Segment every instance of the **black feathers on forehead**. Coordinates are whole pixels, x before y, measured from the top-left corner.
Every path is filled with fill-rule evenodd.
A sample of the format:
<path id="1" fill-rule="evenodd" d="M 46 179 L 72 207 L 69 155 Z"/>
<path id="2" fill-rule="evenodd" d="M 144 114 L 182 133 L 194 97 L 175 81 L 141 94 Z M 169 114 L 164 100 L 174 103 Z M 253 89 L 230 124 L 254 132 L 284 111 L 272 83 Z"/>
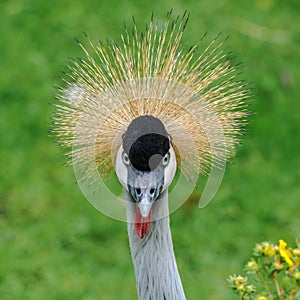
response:
<path id="1" fill-rule="evenodd" d="M 123 137 L 123 146 L 124 150 L 128 155 L 130 161 L 134 168 L 141 171 L 150 171 L 156 168 L 170 148 L 170 144 L 168 134 L 164 126 L 160 120 L 152 116 L 148 115 L 144 115 L 137 118 L 132 121 L 128 127 L 126 132 Z"/>

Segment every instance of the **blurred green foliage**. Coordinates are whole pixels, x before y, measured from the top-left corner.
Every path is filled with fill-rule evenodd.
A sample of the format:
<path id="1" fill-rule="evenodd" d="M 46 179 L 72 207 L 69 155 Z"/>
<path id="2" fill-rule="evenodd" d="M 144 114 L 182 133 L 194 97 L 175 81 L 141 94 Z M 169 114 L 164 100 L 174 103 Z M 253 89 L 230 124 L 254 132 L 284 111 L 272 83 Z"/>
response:
<path id="1" fill-rule="evenodd" d="M 49 134 L 53 85 L 62 83 L 58 77 L 69 57 L 82 56 L 81 50 L 73 40 L 74 36 L 81 38 L 83 30 L 93 39 L 117 38 L 123 29 L 123 22 L 130 24 L 133 14 L 138 25 L 144 27 L 153 11 L 158 18 L 164 18 L 169 9 L 173 8 L 175 16 L 187 9 L 192 14 L 183 41 L 192 45 L 207 31 L 212 38 L 220 32 L 230 36 L 229 44 L 245 67 L 243 78 L 254 83 L 255 99 L 251 107 L 253 112 L 247 133 L 233 163 L 229 164 L 221 187 L 212 203 L 204 209 L 198 209 L 195 201 L 190 201 L 172 215 L 171 219 L 175 250 L 182 279 L 188 299 L 231 299 L 231 292 L 227 287 L 226 279 L 229 274 L 238 272 L 251 252 L 252 245 L 262 240 L 276 241 L 281 237 L 291 243 L 299 236 L 300 160 L 300 88 L 300 52 L 299 1 L 260 0 L 246 1 L 147 0 L 143 1 L 116 0 L 106 1 L 74 1 L 2 0 L 0 6 L 0 225 L 0 299 L 136 299 L 135 282 L 127 238 L 126 224 L 108 218 L 97 211 L 87 202 L 76 184 L 72 168 L 65 168 L 62 153 Z"/>

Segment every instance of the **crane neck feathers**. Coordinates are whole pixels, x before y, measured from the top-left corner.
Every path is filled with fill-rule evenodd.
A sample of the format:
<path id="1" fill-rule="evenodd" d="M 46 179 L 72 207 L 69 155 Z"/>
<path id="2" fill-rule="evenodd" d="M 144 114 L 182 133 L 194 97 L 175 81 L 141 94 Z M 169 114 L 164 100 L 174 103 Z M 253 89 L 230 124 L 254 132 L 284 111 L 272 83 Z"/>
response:
<path id="1" fill-rule="evenodd" d="M 186 300 L 178 270 L 174 253 L 170 227 L 170 223 L 168 213 L 168 194 L 164 193 L 162 198 L 156 201 L 153 207 L 153 214 L 156 214 L 157 221 L 153 222 L 149 231 L 145 238 L 140 239 L 135 232 L 134 225 L 131 221 L 131 216 L 130 205 L 128 208 L 128 230 L 131 253 L 135 271 L 138 294 L 139 299 L 145 300 L 158 299 Z M 159 219 L 158 214 L 166 217 Z"/>

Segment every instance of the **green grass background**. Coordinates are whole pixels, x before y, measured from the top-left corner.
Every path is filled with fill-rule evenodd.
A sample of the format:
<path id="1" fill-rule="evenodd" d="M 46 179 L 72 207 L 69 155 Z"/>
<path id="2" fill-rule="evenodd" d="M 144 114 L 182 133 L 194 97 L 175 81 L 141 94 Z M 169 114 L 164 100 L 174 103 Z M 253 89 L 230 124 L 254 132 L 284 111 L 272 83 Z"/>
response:
<path id="1" fill-rule="evenodd" d="M 132 14 L 143 28 L 153 11 L 158 18 L 164 18 L 169 9 L 173 7 L 174 15 L 181 14 L 186 8 L 191 14 L 184 40 L 186 44 L 193 44 L 207 31 L 212 38 L 220 32 L 231 37 L 229 43 L 245 66 L 243 77 L 252 82 L 255 90 L 255 101 L 251 108 L 255 112 L 236 158 L 229 164 L 221 187 L 212 203 L 202 210 L 194 203 L 189 203 L 171 215 L 171 221 L 175 250 L 182 279 L 188 299 L 235 299 L 232 293 L 227 287 L 226 279 L 230 273 L 240 273 L 255 243 L 264 240 L 275 242 L 281 237 L 294 246 L 295 239 L 300 237 L 299 227 L 300 223 L 300 95 L 299 91 L 300 59 L 300 28 L 299 23 L 300 1 L 271 0 L 237 1 L 160 0 L 142 1 L 117 0 L 105 1 L 81 1 L 1 0 L 0 5 L 0 232 L 0 299 L 136 299 L 135 281 L 128 244 L 126 224 L 108 218 L 93 208 L 84 197 L 76 184 L 72 168 L 63 167 L 62 153 L 48 133 L 53 89 L 53 85 L 61 83 L 57 76 L 64 68 L 68 57 L 83 56 L 73 37 L 82 37 L 82 31 L 87 32 L 92 39 L 118 38 L 125 22 L 129 25 Z"/>

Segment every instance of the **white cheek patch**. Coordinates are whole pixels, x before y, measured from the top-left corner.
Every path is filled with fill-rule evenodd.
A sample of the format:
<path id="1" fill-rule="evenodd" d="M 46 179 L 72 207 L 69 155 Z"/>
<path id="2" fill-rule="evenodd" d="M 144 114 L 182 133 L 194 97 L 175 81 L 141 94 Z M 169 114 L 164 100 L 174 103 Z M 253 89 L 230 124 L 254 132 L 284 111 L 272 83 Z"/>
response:
<path id="1" fill-rule="evenodd" d="M 165 178 L 164 186 L 162 191 L 166 191 L 173 180 L 173 178 L 174 178 L 177 166 L 176 160 L 176 156 L 172 146 L 170 146 L 170 160 L 168 164 L 165 168 L 164 173 L 164 180 Z"/>
<path id="2" fill-rule="evenodd" d="M 118 151 L 116 159 L 116 168 L 115 166 L 117 176 L 119 181 L 124 188 L 128 191 L 127 181 L 128 175 L 127 167 L 124 163 L 122 157 L 123 151 L 124 153 L 123 146 L 121 145 Z"/>

